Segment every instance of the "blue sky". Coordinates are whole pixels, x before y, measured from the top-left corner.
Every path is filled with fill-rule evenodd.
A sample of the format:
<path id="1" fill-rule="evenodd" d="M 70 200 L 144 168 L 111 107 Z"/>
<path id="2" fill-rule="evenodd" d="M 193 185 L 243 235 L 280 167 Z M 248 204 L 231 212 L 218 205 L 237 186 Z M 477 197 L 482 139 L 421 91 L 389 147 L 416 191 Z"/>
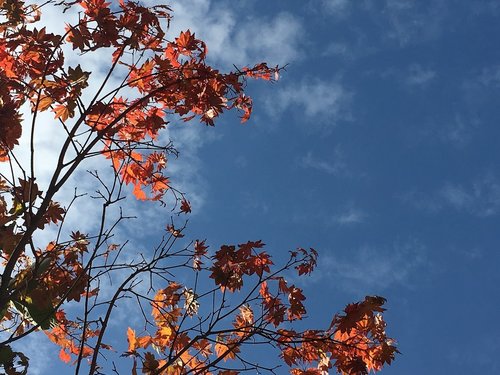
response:
<path id="1" fill-rule="evenodd" d="M 297 246 L 312 246 L 320 251 L 320 267 L 305 285 L 309 301 L 310 323 L 321 327 L 328 323 L 332 312 L 369 293 L 387 296 L 389 332 L 398 340 L 402 354 L 383 374 L 499 373 L 500 329 L 493 322 L 500 309 L 497 297 L 499 276 L 500 153 L 499 138 L 500 51 L 498 47 L 500 4 L 494 1 L 350 1 L 212 2 L 199 0 L 192 9 L 210 22 L 190 27 L 206 40 L 214 63 L 223 65 L 231 61 L 246 64 L 263 59 L 273 64 L 290 64 L 277 85 L 251 83 L 248 88 L 255 101 L 254 117 L 248 125 L 240 126 L 229 115 L 214 129 L 198 129 L 201 144 L 197 150 L 197 178 L 201 184 L 194 188 L 202 204 L 190 221 L 190 231 L 215 244 L 261 238 L 276 257 Z M 211 39 L 226 43 L 211 49 Z M 215 31 L 210 21 L 226 27 Z"/>
<path id="2" fill-rule="evenodd" d="M 309 326 L 327 327 L 333 314 L 350 302 L 375 294 L 388 298 L 388 333 L 397 339 L 402 354 L 382 374 L 500 373 L 500 328 L 493 322 L 500 311 L 498 299 L 499 266 L 500 183 L 499 110 L 500 82 L 500 3 L 496 1 L 420 0 L 367 0 L 267 1 L 185 0 L 172 2 L 174 16 L 171 35 L 188 28 L 207 42 L 211 63 L 223 69 L 265 61 L 273 65 L 288 65 L 278 83 L 249 82 L 248 91 L 254 99 L 254 115 L 246 125 L 240 125 L 236 115 L 228 114 L 212 129 L 196 124 L 173 124 L 169 134 L 180 150 L 180 159 L 171 163 L 171 178 L 190 198 L 194 212 L 189 221 L 188 237 L 205 238 L 214 249 L 220 244 L 262 239 L 273 256 L 280 260 L 296 247 L 313 247 L 320 252 L 320 265 L 313 276 L 302 282 L 308 296 Z M 124 229 L 138 243 L 153 233 L 140 234 Z M 155 220 L 160 211 L 152 208 L 148 219 Z M 99 61 L 85 61 L 98 67 Z"/>

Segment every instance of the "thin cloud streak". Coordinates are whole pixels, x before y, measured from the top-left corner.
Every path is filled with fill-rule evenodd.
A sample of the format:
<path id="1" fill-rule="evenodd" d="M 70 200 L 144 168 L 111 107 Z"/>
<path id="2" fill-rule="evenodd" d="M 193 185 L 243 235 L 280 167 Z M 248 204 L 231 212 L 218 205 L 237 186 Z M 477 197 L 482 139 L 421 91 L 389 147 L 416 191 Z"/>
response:
<path id="1" fill-rule="evenodd" d="M 299 165 L 303 168 L 312 169 L 329 174 L 333 175 L 337 175 L 345 170 L 346 165 L 342 158 L 342 153 L 338 148 L 334 150 L 333 161 L 329 161 L 315 157 L 311 151 L 308 151 L 306 155 L 302 157 L 299 161 Z"/>
<path id="2" fill-rule="evenodd" d="M 418 274 L 420 282 L 425 279 L 424 268 L 429 266 L 426 254 L 426 248 L 416 240 L 411 240 L 404 242 L 397 242 L 389 246 L 363 245 L 358 248 L 350 250 L 346 254 L 338 255 L 333 252 L 321 257 L 318 267 L 312 277 L 314 281 L 322 283 L 326 281 L 335 288 L 350 293 L 361 295 L 382 293 L 388 289 L 401 287 L 410 288 L 414 287 L 415 278 Z"/>
<path id="3" fill-rule="evenodd" d="M 403 200 L 417 209 L 429 213 L 437 213 L 447 209 L 452 209 L 459 212 L 483 218 L 499 215 L 500 211 L 500 183 L 497 178 L 492 175 L 486 175 L 473 181 L 466 185 L 457 183 L 447 182 L 441 187 L 431 193 L 425 193 L 417 191 L 412 191 L 407 193 L 403 196 Z"/>
<path id="4" fill-rule="evenodd" d="M 366 218 L 369 217 L 367 213 L 359 209 L 353 208 L 352 207 L 338 214 L 333 217 L 333 222 L 337 223 L 341 225 L 346 225 L 359 224 L 365 222 Z"/>
<path id="5" fill-rule="evenodd" d="M 413 87 L 426 87 L 429 83 L 435 79 L 437 74 L 434 70 L 427 68 L 423 67 L 419 64 L 414 63 L 409 66 L 407 75 L 404 81 L 408 86 Z"/>

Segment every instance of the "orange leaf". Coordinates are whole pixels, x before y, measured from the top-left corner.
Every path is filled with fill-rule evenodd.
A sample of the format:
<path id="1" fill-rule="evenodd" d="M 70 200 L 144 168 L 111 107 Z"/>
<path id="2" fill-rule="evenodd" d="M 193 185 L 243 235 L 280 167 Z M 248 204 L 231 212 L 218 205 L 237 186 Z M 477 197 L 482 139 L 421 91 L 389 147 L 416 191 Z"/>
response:
<path id="1" fill-rule="evenodd" d="M 136 338 L 135 331 L 133 330 L 129 327 L 127 331 L 127 340 L 129 345 L 128 347 L 128 351 L 131 352 L 135 351 L 136 347 Z"/>
<path id="2" fill-rule="evenodd" d="M 55 119 L 61 119 L 61 121 L 65 121 L 69 118 L 69 114 L 70 114 L 68 109 L 67 106 L 61 104 L 56 106 L 55 105 L 54 111 L 55 115 Z"/>
<path id="3" fill-rule="evenodd" d="M 136 343 L 137 346 L 141 348 L 146 348 L 152 343 L 152 339 L 151 336 L 145 336 L 137 338 Z"/>
<path id="4" fill-rule="evenodd" d="M 155 176 L 151 187 L 153 191 L 164 191 L 168 189 L 169 189 L 169 184 L 168 186 L 169 181 L 166 177 L 162 176 Z"/>
<path id="5" fill-rule="evenodd" d="M 217 355 L 217 357 L 221 357 L 226 361 L 229 359 L 233 359 L 236 357 L 236 353 L 240 353 L 240 350 L 236 343 L 231 343 L 227 344 L 223 342 L 217 342 L 215 345 L 215 351 Z"/>
<path id="6" fill-rule="evenodd" d="M 47 96 L 44 96 L 39 100 L 38 105 L 38 111 L 43 111 L 49 108 L 50 106 L 53 102 L 52 98 Z"/>
<path id="7" fill-rule="evenodd" d="M 139 200 L 146 200 L 147 198 L 146 194 L 145 193 L 141 188 L 139 184 L 135 184 L 134 186 L 133 193 L 135 197 Z"/>
<path id="8" fill-rule="evenodd" d="M 59 357 L 63 362 L 68 363 L 70 362 L 71 358 L 70 354 L 69 354 L 63 349 L 61 349 L 59 353 Z"/>

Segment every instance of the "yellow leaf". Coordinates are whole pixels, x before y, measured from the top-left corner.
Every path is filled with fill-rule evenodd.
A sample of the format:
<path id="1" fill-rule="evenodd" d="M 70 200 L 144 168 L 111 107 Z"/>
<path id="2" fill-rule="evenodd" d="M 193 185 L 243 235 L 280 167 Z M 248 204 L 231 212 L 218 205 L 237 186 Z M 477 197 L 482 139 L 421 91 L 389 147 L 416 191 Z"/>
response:
<path id="1" fill-rule="evenodd" d="M 129 345 L 128 347 L 128 351 L 131 352 L 135 351 L 136 345 L 136 338 L 135 331 L 128 327 L 127 334 L 127 340 Z"/>

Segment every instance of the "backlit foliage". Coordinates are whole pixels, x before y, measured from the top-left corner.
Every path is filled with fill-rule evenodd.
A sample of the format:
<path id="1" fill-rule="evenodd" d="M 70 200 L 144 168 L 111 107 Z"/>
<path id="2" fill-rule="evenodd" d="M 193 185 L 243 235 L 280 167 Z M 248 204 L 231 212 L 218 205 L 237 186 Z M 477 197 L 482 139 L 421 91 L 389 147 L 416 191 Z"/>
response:
<path id="1" fill-rule="evenodd" d="M 274 351 L 292 374 L 326 374 L 333 369 L 343 374 L 362 374 L 380 369 L 392 361 L 397 350 L 394 341 L 386 336 L 382 297 L 370 297 L 347 306 L 341 314 L 335 314 L 327 329 L 294 330 L 294 323 L 306 317 L 305 296 L 301 288 L 285 279 L 293 270 L 295 279 L 309 275 L 316 266 L 318 253 L 313 249 L 291 251 L 285 264 L 276 265 L 260 240 L 222 246 L 212 253 L 204 240 L 182 243 L 184 227 L 168 221 L 154 248 L 133 261 L 126 257 L 127 247 L 112 242 L 113 229 L 127 218 L 123 215 L 110 224 L 106 215 L 124 196 L 128 184 L 136 198 L 173 205 L 177 217 L 191 212 L 191 203 L 174 187 L 166 174 L 169 157 L 176 153 L 172 145 L 157 141 L 170 121 L 199 122 L 212 126 L 223 112 L 235 109 L 244 123 L 251 116 L 252 100 L 244 92 L 247 79 L 277 80 L 280 70 L 262 63 L 224 73 L 207 64 L 207 46 L 188 29 L 173 37 L 167 33 L 172 13 L 168 6 L 146 6 L 138 2 L 97 0 L 29 2 L 17 0 L 0 0 L 0 159 L 11 173 L 0 174 L 0 253 L 2 261 L 0 284 L 0 365 L 7 374 L 27 374 L 30 360 L 21 352 L 15 352 L 11 345 L 41 330 L 58 347 L 60 360 L 74 365 L 77 374 L 87 365 L 89 374 L 116 372 L 114 356 L 130 364 L 131 374 L 207 374 L 234 375 L 250 370 L 275 372 L 278 365 L 258 363 L 248 355 L 251 345 L 263 344 Z M 99 157 L 111 166 L 112 178 L 103 178 L 96 172 L 90 174 L 102 188 L 94 198 L 102 202 L 102 214 L 94 219 L 98 228 L 94 234 L 63 230 L 46 245 L 38 247 L 33 235 L 52 226 L 63 226 L 70 205 L 64 207 L 54 199 L 61 189 L 73 189 L 67 183 L 87 158 Z M 42 191 L 35 174 L 37 132 L 55 131 L 54 126 L 66 136 L 48 184 Z M 134 299 L 145 324 L 122 329 L 123 343 L 129 347 L 118 354 L 105 340 L 114 312 L 125 297 Z M 79 12 L 79 22 L 66 24 L 64 36 L 53 34 L 40 24 L 46 7 Z M 93 73 L 84 69 L 87 56 L 104 51 L 109 60 L 102 62 L 107 77 L 87 94 Z M 32 154 L 27 166 L 15 155 L 23 132 L 29 138 Z M 117 274 L 125 275 L 103 295 L 100 285 Z M 67 66 L 64 52 L 81 56 L 81 64 Z M 52 113 L 53 125 L 37 122 L 41 112 Z M 176 272 L 192 282 L 182 284 Z M 118 75 L 121 83 L 110 88 Z M 74 200 L 87 198 L 75 194 Z"/>

